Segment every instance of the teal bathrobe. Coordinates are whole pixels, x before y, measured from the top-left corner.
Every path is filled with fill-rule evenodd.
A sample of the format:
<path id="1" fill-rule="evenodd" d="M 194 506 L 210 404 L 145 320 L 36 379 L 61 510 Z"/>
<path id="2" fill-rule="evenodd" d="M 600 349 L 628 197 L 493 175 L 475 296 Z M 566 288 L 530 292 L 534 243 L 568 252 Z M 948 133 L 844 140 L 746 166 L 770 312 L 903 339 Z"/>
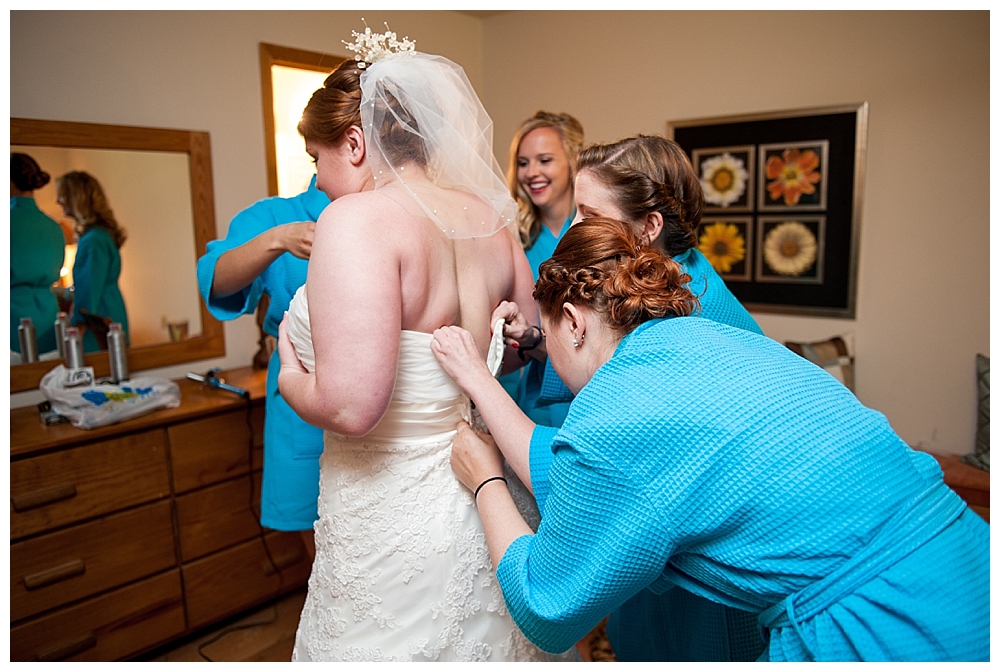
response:
<path id="1" fill-rule="evenodd" d="M 645 589 L 609 614 L 607 626 L 608 638 L 619 660 L 625 662 L 651 661 L 755 661 L 764 649 L 754 615 L 703 598 L 681 588 L 676 587 L 659 595 Z M 688 287 L 699 299 L 698 316 L 762 335 L 762 330 L 750 314 L 738 301 L 704 255 L 699 250 L 692 248 L 673 258 L 692 279 Z M 550 403 L 567 404 L 573 397 L 547 360 L 545 366 L 537 365 L 535 373 L 540 381 L 532 388 L 538 400 L 533 402 L 541 408 Z M 531 459 L 533 464 L 546 464 L 551 455 L 550 444 L 557 429 L 540 422 L 531 439 Z"/>
<path id="2" fill-rule="evenodd" d="M 643 590 L 659 594 L 677 585 L 705 599 L 755 614 L 767 643 L 764 660 L 989 660 L 989 526 L 943 484 L 941 471 L 932 456 L 913 451 L 895 434 L 883 415 L 865 407 L 831 375 L 766 337 L 692 316 L 648 322 L 629 335 L 573 402 L 567 420 L 551 441 L 550 461 L 531 461 L 533 489 L 543 516 L 537 533 L 514 540 L 496 570 L 510 613 L 523 632 L 545 651 L 565 651 L 606 615 Z"/>
<path id="3" fill-rule="evenodd" d="M 316 188 L 314 176 L 307 191 L 290 198 L 274 197 L 261 200 L 238 213 L 231 222 L 225 239 L 210 241 L 205 255 L 199 259 L 197 267 L 199 290 L 213 316 L 221 320 L 230 320 L 255 311 L 263 293 L 270 299 L 263 327 L 265 333 L 277 337 L 278 327 L 296 290 L 306 282 L 308 262 L 289 253 L 282 254 L 245 288 L 229 296 L 213 297 L 211 291 L 217 262 L 222 255 L 270 229 L 283 224 L 317 220 L 330 201 L 324 193 Z M 269 362 L 266 383 L 263 478 L 262 483 L 261 521 L 265 527 L 286 531 L 311 530 L 317 517 L 317 500 L 319 493 L 319 457 L 323 449 L 323 431 L 306 423 L 294 412 L 281 395 L 277 383 L 280 361 L 276 349 Z"/>
<path id="4" fill-rule="evenodd" d="M 10 350 L 20 353 L 18 330 L 21 318 L 31 318 L 35 329 L 39 355 L 57 349 L 55 338 L 54 324 L 58 311 L 58 301 L 50 288 L 59 278 L 65 255 L 65 239 L 60 225 L 42 212 L 32 197 L 10 197 L 10 307 L 11 327 Z"/>

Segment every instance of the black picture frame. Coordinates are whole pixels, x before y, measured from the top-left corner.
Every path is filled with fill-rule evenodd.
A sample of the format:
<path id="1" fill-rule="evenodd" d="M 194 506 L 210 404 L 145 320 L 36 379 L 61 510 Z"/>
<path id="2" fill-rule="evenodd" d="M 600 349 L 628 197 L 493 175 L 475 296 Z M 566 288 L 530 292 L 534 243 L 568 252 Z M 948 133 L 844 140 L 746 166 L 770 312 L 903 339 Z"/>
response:
<path id="1" fill-rule="evenodd" d="M 667 135 L 686 152 L 706 191 L 706 206 L 699 232 L 700 244 L 734 295 L 751 311 L 820 316 L 854 319 L 856 310 L 857 273 L 867 133 L 868 102 L 850 105 L 667 122 Z M 733 255 L 725 257 L 726 241 L 719 242 L 720 228 L 708 228 L 729 221 L 746 237 L 733 242 Z M 734 261 L 742 244 L 744 258 Z M 737 185 L 736 191 L 725 193 L 729 184 Z M 732 174 L 718 175 L 717 170 L 728 170 Z"/>

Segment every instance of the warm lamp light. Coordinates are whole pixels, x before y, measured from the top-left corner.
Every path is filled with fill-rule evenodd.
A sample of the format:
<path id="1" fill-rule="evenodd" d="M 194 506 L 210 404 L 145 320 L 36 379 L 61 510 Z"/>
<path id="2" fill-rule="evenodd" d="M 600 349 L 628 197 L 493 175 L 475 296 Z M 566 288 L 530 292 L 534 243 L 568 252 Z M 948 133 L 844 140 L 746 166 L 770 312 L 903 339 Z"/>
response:
<path id="1" fill-rule="evenodd" d="M 273 97 L 273 110 L 275 125 L 275 147 L 278 183 L 278 196 L 291 197 L 304 191 L 316 170 L 311 159 L 306 153 L 304 141 L 296 129 L 303 111 L 314 91 L 321 87 L 329 73 L 272 64 L 271 70 Z"/>
<path id="2" fill-rule="evenodd" d="M 67 244 L 65 247 L 64 264 L 60 271 L 60 277 L 59 284 L 63 287 L 69 287 L 73 285 L 73 277 L 72 273 L 74 265 L 77 248 L 77 244 Z"/>

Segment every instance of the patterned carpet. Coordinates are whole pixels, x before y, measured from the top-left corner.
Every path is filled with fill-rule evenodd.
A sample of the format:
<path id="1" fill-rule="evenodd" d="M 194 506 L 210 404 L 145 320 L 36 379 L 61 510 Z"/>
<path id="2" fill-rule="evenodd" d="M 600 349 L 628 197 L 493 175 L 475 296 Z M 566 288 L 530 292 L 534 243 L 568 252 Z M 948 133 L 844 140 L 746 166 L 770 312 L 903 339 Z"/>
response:
<path id="1" fill-rule="evenodd" d="M 617 659 L 608 640 L 606 633 L 606 627 L 607 617 L 603 621 L 590 632 L 585 639 L 585 651 L 580 653 L 584 658 L 588 652 L 590 662 L 617 662 Z"/>

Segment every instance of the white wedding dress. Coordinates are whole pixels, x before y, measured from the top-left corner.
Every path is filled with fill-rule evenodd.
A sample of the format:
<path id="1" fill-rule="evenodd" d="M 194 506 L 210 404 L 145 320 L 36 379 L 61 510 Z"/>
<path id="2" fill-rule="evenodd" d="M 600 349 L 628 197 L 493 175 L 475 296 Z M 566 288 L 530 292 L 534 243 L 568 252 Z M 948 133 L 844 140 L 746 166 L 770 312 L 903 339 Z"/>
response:
<path id="1" fill-rule="evenodd" d="M 481 661 L 579 660 L 575 650 L 557 657 L 537 649 L 520 633 L 507 612 L 491 563 L 480 519 L 471 493 L 457 480 L 450 467 L 450 451 L 457 421 L 471 419 L 469 400 L 441 368 L 430 348 L 431 334 L 403 330 L 401 334 L 396 382 L 389 408 L 377 426 L 363 438 L 348 438 L 326 431 L 321 466 L 318 520 L 315 524 L 316 555 L 292 653 L 295 661 L 357 660 L 364 661 L 416 660 Z M 302 287 L 291 302 L 288 313 L 288 334 L 307 370 L 314 370 L 306 297 Z M 518 492 L 522 505 L 530 493 Z"/>

